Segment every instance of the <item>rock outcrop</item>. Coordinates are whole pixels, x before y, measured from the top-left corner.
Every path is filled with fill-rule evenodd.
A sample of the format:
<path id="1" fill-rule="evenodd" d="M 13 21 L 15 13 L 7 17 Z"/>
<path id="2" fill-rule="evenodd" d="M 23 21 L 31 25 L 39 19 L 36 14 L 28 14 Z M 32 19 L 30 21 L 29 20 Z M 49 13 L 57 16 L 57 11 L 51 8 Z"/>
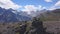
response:
<path id="1" fill-rule="evenodd" d="M 47 29 L 45 28 L 43 28 L 43 22 L 36 19 L 34 19 L 30 27 L 30 30 L 26 32 L 26 29 L 27 25 L 22 25 L 20 30 L 20 34 L 47 34 L 45 30 Z"/>

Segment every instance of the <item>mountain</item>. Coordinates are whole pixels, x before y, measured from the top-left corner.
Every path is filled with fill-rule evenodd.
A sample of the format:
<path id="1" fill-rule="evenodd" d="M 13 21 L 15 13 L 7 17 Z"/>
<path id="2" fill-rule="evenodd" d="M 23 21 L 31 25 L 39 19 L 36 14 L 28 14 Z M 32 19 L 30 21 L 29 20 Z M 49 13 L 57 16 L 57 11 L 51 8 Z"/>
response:
<path id="1" fill-rule="evenodd" d="M 31 18 L 27 16 L 16 14 L 11 11 L 16 11 L 12 9 L 5 9 L 0 7 L 0 22 L 15 22 L 22 21 L 31 20 Z"/>
<path id="2" fill-rule="evenodd" d="M 49 21 L 56 21 L 60 20 L 60 9 L 57 9 L 53 10 L 48 10 L 45 12 L 40 14 L 39 16 L 42 20 Z"/>
<path id="3" fill-rule="evenodd" d="M 30 16 L 35 17 L 40 16 L 40 14 L 46 12 L 48 10 L 44 9 L 43 10 L 31 11 L 31 12 Z"/>
<path id="4" fill-rule="evenodd" d="M 51 12 L 55 13 L 60 13 L 60 9 L 56 9 Z"/>

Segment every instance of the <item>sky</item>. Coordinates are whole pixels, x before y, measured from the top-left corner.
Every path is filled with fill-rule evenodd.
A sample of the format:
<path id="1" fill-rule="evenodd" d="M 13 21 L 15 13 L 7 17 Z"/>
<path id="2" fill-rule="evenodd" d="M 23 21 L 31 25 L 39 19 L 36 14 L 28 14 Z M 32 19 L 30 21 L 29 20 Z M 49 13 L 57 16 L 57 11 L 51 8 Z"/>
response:
<path id="1" fill-rule="evenodd" d="M 24 11 L 30 13 L 31 11 L 42 10 L 42 9 L 53 10 L 57 8 L 60 8 L 60 0 L 0 0 L 0 7 L 7 9 L 11 8 L 15 10 L 19 10 Z"/>

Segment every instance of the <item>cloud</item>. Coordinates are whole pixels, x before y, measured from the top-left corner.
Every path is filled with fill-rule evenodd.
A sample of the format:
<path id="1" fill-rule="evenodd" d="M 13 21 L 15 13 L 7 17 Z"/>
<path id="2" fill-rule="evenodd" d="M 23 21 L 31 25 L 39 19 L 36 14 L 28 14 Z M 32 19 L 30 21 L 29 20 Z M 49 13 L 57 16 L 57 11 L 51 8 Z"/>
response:
<path id="1" fill-rule="evenodd" d="M 20 9 L 18 8 L 23 7 L 21 6 L 16 4 L 10 0 L 0 0 L 0 7 L 7 9 L 11 8 L 14 9 Z"/>
<path id="2" fill-rule="evenodd" d="M 59 1 L 54 5 L 56 6 L 60 6 L 60 1 Z"/>
<path id="3" fill-rule="evenodd" d="M 52 2 L 52 0 L 43 0 L 47 2 Z"/>
<path id="4" fill-rule="evenodd" d="M 26 10 L 27 8 L 27 11 L 33 11 L 34 9 L 34 11 L 38 8 L 33 5 L 27 5 L 23 7 L 25 7 Z"/>
<path id="5" fill-rule="evenodd" d="M 38 5 L 37 10 L 40 10 L 45 9 L 47 8 L 40 5 Z"/>
<path id="6" fill-rule="evenodd" d="M 53 10 L 57 8 L 54 7 L 52 7 L 47 10 Z"/>
<path id="7" fill-rule="evenodd" d="M 60 0 L 58 1 L 53 5 L 55 6 L 53 6 L 48 10 L 53 10 L 59 8 L 60 8 Z"/>
<path id="8" fill-rule="evenodd" d="M 39 10 L 45 9 L 46 8 L 41 6 L 41 5 L 36 6 L 34 5 L 27 5 L 23 7 L 25 8 L 21 10 L 24 11 L 28 13 L 29 14 L 33 11 L 34 12 L 38 10 Z"/>
<path id="9" fill-rule="evenodd" d="M 27 5 L 23 7 L 25 8 L 21 10 L 24 11 L 28 13 L 29 15 L 30 13 L 30 12 L 38 10 L 36 9 L 38 8 L 33 5 Z"/>

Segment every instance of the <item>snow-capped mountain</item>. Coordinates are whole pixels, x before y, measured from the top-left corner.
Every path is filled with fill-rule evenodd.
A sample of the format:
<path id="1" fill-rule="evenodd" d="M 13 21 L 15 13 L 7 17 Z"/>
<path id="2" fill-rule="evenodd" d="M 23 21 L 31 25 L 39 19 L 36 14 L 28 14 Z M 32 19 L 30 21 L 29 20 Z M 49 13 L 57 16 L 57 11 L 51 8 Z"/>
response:
<path id="1" fill-rule="evenodd" d="M 25 16 L 21 14 L 21 15 L 13 13 L 12 11 L 16 11 L 12 9 L 5 9 L 0 7 L 0 22 L 15 22 L 22 21 L 31 20 L 31 18 L 27 16 Z"/>

